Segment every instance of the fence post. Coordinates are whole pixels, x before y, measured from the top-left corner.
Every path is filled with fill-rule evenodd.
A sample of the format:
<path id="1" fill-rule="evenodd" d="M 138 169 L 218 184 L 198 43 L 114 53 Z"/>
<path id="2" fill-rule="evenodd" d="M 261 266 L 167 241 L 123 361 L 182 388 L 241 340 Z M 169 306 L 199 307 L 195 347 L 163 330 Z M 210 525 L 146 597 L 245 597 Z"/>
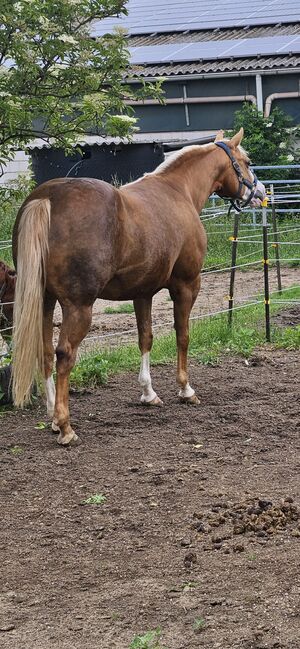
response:
<path id="1" fill-rule="evenodd" d="M 271 339 L 270 334 L 270 306 L 269 283 L 269 266 L 268 249 L 267 212 L 267 207 L 268 199 L 266 198 L 262 204 L 262 213 L 263 235 L 263 252 L 264 282 L 265 308 L 265 321 L 266 339 L 269 343 Z"/>
<path id="2" fill-rule="evenodd" d="M 278 291 L 280 295 L 282 292 L 281 271 L 280 266 L 280 257 L 279 252 L 278 235 L 277 222 L 277 218 L 274 199 L 274 187 L 272 183 L 270 186 L 271 197 L 272 215 L 272 222 L 274 238 L 274 242 L 273 246 L 275 249 L 276 267 Z"/>
<path id="3" fill-rule="evenodd" d="M 235 274 L 236 270 L 237 246 L 238 242 L 237 240 L 239 224 L 239 213 L 235 211 L 234 225 L 233 236 L 229 238 L 232 242 L 232 255 L 231 262 L 230 285 L 229 291 L 228 314 L 228 326 L 231 327 L 232 325 L 233 306 L 234 292 Z"/>

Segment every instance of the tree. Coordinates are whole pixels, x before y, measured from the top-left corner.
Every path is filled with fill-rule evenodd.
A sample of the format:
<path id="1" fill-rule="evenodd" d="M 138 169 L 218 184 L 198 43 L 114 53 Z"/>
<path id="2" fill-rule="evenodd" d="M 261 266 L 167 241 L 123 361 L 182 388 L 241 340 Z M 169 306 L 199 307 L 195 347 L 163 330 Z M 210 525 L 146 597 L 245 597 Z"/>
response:
<path id="1" fill-rule="evenodd" d="M 235 113 L 234 128 L 235 132 L 243 126 L 244 130 L 244 134 L 243 145 L 249 154 L 254 165 L 282 165 L 297 164 L 299 159 L 299 153 L 295 148 L 295 138 L 299 129 L 296 127 L 292 127 L 292 118 L 276 107 L 272 112 L 270 116 L 264 117 L 262 112 L 259 112 L 256 107 L 249 103 L 245 103 L 242 109 Z M 288 177 L 287 171 L 272 171 L 272 178 Z M 268 178 L 270 171 L 260 172 L 258 176 Z"/>
<path id="2" fill-rule="evenodd" d="M 1 0 L 0 17 L 0 168 L 14 155 L 14 150 L 25 147 L 28 142 L 37 136 L 67 151 L 75 140 L 85 132 L 126 136 L 134 130 L 135 120 L 123 100 L 138 96 L 123 82 L 129 58 L 125 33 L 121 29 L 96 39 L 91 36 L 91 22 L 95 20 L 122 13 L 126 14 L 126 0 Z M 157 86 L 150 84 L 140 90 L 139 96 L 151 92 L 156 96 L 160 93 Z"/>

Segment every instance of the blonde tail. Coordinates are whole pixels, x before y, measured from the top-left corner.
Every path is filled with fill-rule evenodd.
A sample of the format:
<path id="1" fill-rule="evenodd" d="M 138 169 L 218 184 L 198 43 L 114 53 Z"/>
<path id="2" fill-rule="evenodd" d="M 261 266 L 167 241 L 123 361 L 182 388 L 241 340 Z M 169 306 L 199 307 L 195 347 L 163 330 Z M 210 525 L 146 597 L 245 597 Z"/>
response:
<path id="1" fill-rule="evenodd" d="M 18 233 L 17 276 L 14 311 L 13 358 L 12 364 L 13 368 L 13 376 L 12 389 L 14 402 L 16 406 L 22 407 L 30 401 L 32 383 L 37 371 L 42 371 L 44 363 L 43 356 L 43 305 L 45 278 L 45 269 L 48 253 L 48 240 L 49 236 L 51 204 L 49 199 L 36 199 L 28 202 L 22 213 L 19 224 Z"/>

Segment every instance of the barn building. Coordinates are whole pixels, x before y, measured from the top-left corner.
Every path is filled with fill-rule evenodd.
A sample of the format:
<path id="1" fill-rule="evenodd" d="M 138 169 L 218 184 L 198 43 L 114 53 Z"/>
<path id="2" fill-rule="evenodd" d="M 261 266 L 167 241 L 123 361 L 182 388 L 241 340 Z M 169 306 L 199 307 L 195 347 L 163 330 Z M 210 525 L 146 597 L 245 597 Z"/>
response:
<path id="1" fill-rule="evenodd" d="M 100 177 L 108 181 L 117 179 L 126 182 L 156 167 L 163 158 L 163 143 L 183 144 L 212 134 L 219 129 L 232 128 L 235 111 L 242 107 L 243 102 L 251 102 L 268 117 L 276 105 L 291 116 L 295 125 L 300 124 L 300 0 L 275 0 L 268 2 L 240 0 L 238 4 L 233 0 L 213 0 L 209 3 L 203 0 L 189 0 L 182 4 L 174 0 L 128 0 L 128 16 L 95 21 L 92 32 L 95 39 L 119 26 L 127 30 L 131 62 L 132 84 L 139 85 L 145 80 L 152 81 L 163 78 L 165 101 L 164 105 L 153 99 L 132 103 L 135 115 L 138 119 L 139 132 L 135 135 L 132 143 L 126 143 L 117 138 L 103 138 L 87 135 L 83 148 L 83 157 L 78 152 L 72 157 L 65 157 L 62 151 L 48 149 L 43 145 L 32 150 L 33 169 L 38 182 L 57 176 L 72 175 Z"/>

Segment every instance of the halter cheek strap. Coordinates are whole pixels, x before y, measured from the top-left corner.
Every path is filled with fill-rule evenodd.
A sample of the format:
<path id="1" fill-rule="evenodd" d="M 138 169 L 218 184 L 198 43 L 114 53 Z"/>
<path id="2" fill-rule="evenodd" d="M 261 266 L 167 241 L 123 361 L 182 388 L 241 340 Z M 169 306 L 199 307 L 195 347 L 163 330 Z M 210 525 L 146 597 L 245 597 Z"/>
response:
<path id="1" fill-rule="evenodd" d="M 215 145 L 224 150 L 230 159 L 233 167 L 238 179 L 239 185 L 238 192 L 232 197 L 235 199 L 242 200 L 244 206 L 247 206 L 250 202 L 254 195 L 258 180 L 255 174 L 252 171 L 254 178 L 253 183 L 244 177 L 241 168 L 239 164 L 231 152 L 230 148 L 225 142 L 221 141 L 222 142 L 215 142 Z M 242 196 L 243 185 L 250 189 L 250 194 L 245 202 L 243 200 L 243 194 Z M 231 197 L 229 197 L 232 205 L 237 211 L 241 211 L 241 209 Z"/>

